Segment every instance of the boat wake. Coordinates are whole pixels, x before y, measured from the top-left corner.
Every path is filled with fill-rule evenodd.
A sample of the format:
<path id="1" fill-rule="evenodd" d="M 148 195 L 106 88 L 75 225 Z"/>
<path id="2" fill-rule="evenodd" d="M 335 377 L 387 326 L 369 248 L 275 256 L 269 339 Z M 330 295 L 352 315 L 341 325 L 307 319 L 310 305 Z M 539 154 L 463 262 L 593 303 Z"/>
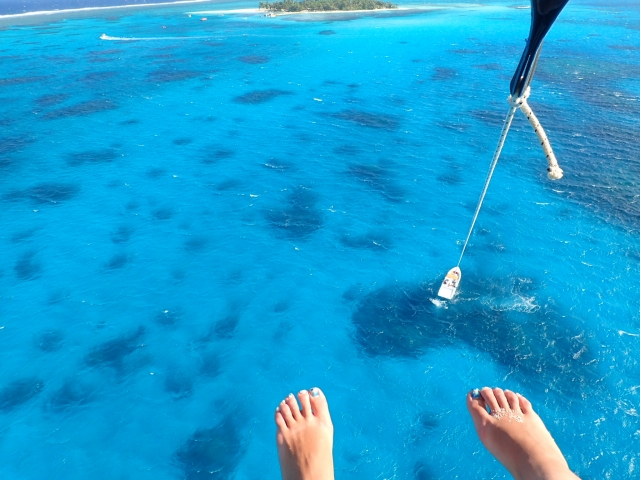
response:
<path id="1" fill-rule="evenodd" d="M 100 37 L 101 40 L 112 41 L 166 41 L 181 40 L 202 39 L 213 38 L 210 36 L 187 36 L 178 37 L 180 36 L 160 37 L 115 37 L 109 36 L 103 33 Z"/>

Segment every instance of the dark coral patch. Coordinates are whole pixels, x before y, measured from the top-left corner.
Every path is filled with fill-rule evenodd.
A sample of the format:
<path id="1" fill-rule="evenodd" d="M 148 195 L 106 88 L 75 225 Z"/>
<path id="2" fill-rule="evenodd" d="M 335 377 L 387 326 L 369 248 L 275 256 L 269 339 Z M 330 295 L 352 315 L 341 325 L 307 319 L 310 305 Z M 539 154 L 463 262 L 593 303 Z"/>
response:
<path id="1" fill-rule="evenodd" d="M 270 89 L 266 90 L 258 90 L 250 92 L 240 96 L 235 97 L 233 100 L 235 103 L 246 104 L 258 104 L 265 103 L 276 98 L 280 96 L 287 95 L 291 95 L 293 92 L 276 89 Z"/>
<path id="2" fill-rule="evenodd" d="M 0 411 L 6 412 L 14 409 L 26 403 L 43 391 L 44 384 L 40 379 L 34 378 L 27 378 L 12 382 L 0 389 Z"/>
<path id="3" fill-rule="evenodd" d="M 178 369 L 172 369 L 168 374 L 165 380 L 165 390 L 175 399 L 184 398 L 190 396 L 193 390 L 193 379 L 185 372 Z"/>
<path id="4" fill-rule="evenodd" d="M 319 32 L 318 31 L 319 35 L 335 35 L 336 33 L 335 31 L 331 30 L 323 30 Z"/>
<path id="5" fill-rule="evenodd" d="M 94 389 L 75 378 L 73 379 L 67 379 L 59 389 L 53 393 L 46 406 L 53 412 L 60 413 L 73 410 L 89 402 L 92 398 L 94 394 Z"/>
<path id="6" fill-rule="evenodd" d="M 536 388 L 548 388 L 563 393 L 574 395 L 593 387 L 597 382 L 596 360 L 591 352 L 586 335 L 577 326 L 566 323 L 568 318 L 545 301 L 544 307 L 535 305 L 535 288 L 532 282 L 525 279 L 480 279 L 467 277 L 455 301 L 443 308 L 433 301 L 439 280 L 417 286 L 397 285 L 381 288 L 365 296 L 351 316 L 355 329 L 354 339 L 367 355 L 398 357 L 418 357 L 430 350 L 460 344 L 485 352 L 523 381 L 534 384 Z"/>
<path id="7" fill-rule="evenodd" d="M 108 367 L 121 369 L 126 358 L 138 349 L 142 347 L 141 342 L 145 332 L 144 326 L 140 326 L 135 332 L 112 339 L 94 347 L 85 357 L 85 364 L 92 367 Z"/>
<path id="8" fill-rule="evenodd" d="M 212 428 L 197 430 L 183 445 L 175 454 L 175 458 L 184 471 L 184 480 L 196 480 L 202 478 L 211 478 L 214 471 L 216 477 L 223 478 L 232 478 L 235 469 L 243 453 L 243 444 L 236 421 L 230 416 L 225 418 Z"/>
<path id="9" fill-rule="evenodd" d="M 193 142 L 193 139 L 191 138 L 177 138 L 179 139 L 175 139 L 171 142 L 175 145 L 182 146 L 187 145 Z"/>
<path id="10" fill-rule="evenodd" d="M 38 82 L 43 81 L 49 77 L 43 76 L 26 76 L 24 77 L 0 78 L 0 87 L 7 86 L 12 86 Z"/>
<path id="11" fill-rule="evenodd" d="M 37 279 L 41 276 L 42 270 L 41 264 L 36 261 L 34 252 L 26 252 L 16 262 L 14 266 L 14 271 L 18 279 L 25 281 Z"/>
<path id="12" fill-rule="evenodd" d="M 146 177 L 152 179 L 158 179 L 165 175 L 167 171 L 161 168 L 155 167 L 150 169 L 145 172 Z"/>
<path id="13" fill-rule="evenodd" d="M 49 107 L 57 105 L 61 103 L 70 98 L 69 94 L 60 93 L 62 94 L 46 94 L 39 97 L 35 100 L 36 104 L 41 107 Z"/>
<path id="14" fill-rule="evenodd" d="M 322 227 L 322 217 L 320 213 L 316 208 L 317 198 L 315 194 L 310 190 L 304 187 L 297 187 L 289 195 L 287 205 L 280 209 L 273 209 L 266 212 L 266 217 L 270 224 L 281 233 L 294 238 L 305 238 L 317 230 Z"/>
<path id="15" fill-rule="evenodd" d="M 237 315 L 232 314 L 222 319 L 216 323 L 213 329 L 213 334 L 218 338 L 232 338 L 235 331 L 239 322 L 239 319 Z"/>
<path id="16" fill-rule="evenodd" d="M 221 360 L 219 355 L 215 352 L 211 352 L 206 354 L 201 358 L 200 367 L 200 373 L 205 376 L 213 378 L 218 376 L 221 371 Z"/>
<path id="17" fill-rule="evenodd" d="M 167 207 L 159 207 L 161 208 L 154 209 L 152 212 L 152 218 L 155 220 L 159 220 L 163 221 L 172 218 L 173 214 L 173 210 L 171 208 Z"/>
<path id="18" fill-rule="evenodd" d="M 473 68 L 489 71 L 497 71 L 502 69 L 501 65 L 496 63 L 491 63 L 489 64 L 485 64 L 473 65 Z"/>
<path id="19" fill-rule="evenodd" d="M 381 194 L 387 199 L 396 202 L 401 201 L 404 195 L 403 190 L 397 186 L 393 178 L 394 172 L 385 166 L 381 165 L 351 165 L 348 170 L 349 174 L 358 180 L 365 183 L 368 187 Z"/>
<path id="20" fill-rule="evenodd" d="M 474 110 L 470 112 L 473 117 L 481 121 L 489 126 L 495 127 L 502 126 L 505 119 L 504 111 L 492 110 Z"/>
<path id="21" fill-rule="evenodd" d="M 83 80 L 90 83 L 97 82 L 101 82 L 109 79 L 117 75 L 119 73 L 115 71 L 105 71 L 101 72 L 91 72 L 87 74 L 83 77 Z"/>
<path id="22" fill-rule="evenodd" d="M 105 263 L 105 269 L 110 270 L 120 269 L 126 266 L 129 262 L 129 258 L 127 254 L 123 253 L 119 253 L 114 255 Z"/>
<path id="23" fill-rule="evenodd" d="M 42 183 L 23 190 L 14 191 L 7 194 L 2 198 L 9 200 L 13 200 L 30 199 L 33 203 L 40 204 L 53 203 L 53 204 L 68 200 L 76 196 L 80 189 L 76 185 L 51 183 Z"/>
<path id="24" fill-rule="evenodd" d="M 67 155 L 67 163 L 71 166 L 79 166 L 86 163 L 91 164 L 95 164 L 108 163 L 113 161 L 121 155 L 113 149 L 104 149 L 100 150 L 94 150 L 75 153 Z"/>
<path id="25" fill-rule="evenodd" d="M 392 247 L 392 240 L 386 233 L 370 232 L 362 235 L 356 235 L 346 234 L 341 237 L 341 243 L 345 246 L 352 248 L 365 249 L 369 249 L 378 251 L 382 250 L 386 250 Z"/>
<path id="26" fill-rule="evenodd" d="M 232 150 L 224 149 L 218 149 L 214 150 L 206 149 L 202 159 L 202 163 L 207 164 L 212 164 L 216 163 L 220 160 L 226 159 L 235 156 L 236 152 Z"/>
<path id="27" fill-rule="evenodd" d="M 249 56 L 245 56 L 239 57 L 239 60 L 244 63 L 251 64 L 264 64 L 269 62 L 269 58 L 265 56 L 255 55 L 247 55 Z"/>
<path id="28" fill-rule="evenodd" d="M 436 81 L 443 81 L 450 80 L 458 76 L 457 70 L 450 68 L 440 67 L 436 67 L 433 74 L 432 79 Z"/>
<path id="29" fill-rule="evenodd" d="M 333 150 L 335 154 L 341 155 L 345 155 L 352 156 L 357 155 L 360 153 L 360 149 L 357 147 L 350 145 L 342 145 L 337 147 Z"/>
<path id="30" fill-rule="evenodd" d="M 165 310 L 155 315 L 155 322 L 160 325 L 165 326 L 173 326 L 180 322 L 182 316 L 176 311 Z"/>
<path id="31" fill-rule="evenodd" d="M 608 47 L 611 49 L 615 50 L 626 51 L 640 51 L 640 46 L 630 45 L 609 45 Z"/>
<path id="32" fill-rule="evenodd" d="M 4 155 L 19 152 L 35 141 L 27 136 L 19 136 L 17 137 L 5 137 L 0 139 L 0 155 Z"/>
<path id="33" fill-rule="evenodd" d="M 112 55 L 119 54 L 124 52 L 124 50 L 118 49 L 107 49 L 109 50 L 95 51 L 89 52 L 90 55 Z"/>
<path id="34" fill-rule="evenodd" d="M 71 106 L 62 108 L 48 112 L 40 117 L 48 120 L 52 120 L 70 117 L 86 116 L 105 111 L 117 109 L 118 107 L 115 103 L 109 100 L 90 100 Z"/>
<path id="35" fill-rule="evenodd" d="M 478 54 L 482 52 L 478 51 L 469 49 L 451 49 L 453 50 L 448 50 L 449 53 L 452 53 L 461 55 Z"/>
<path id="36" fill-rule="evenodd" d="M 396 130 L 399 126 L 399 120 L 395 117 L 391 115 L 372 113 L 351 109 L 336 113 L 330 115 L 335 118 L 352 122 L 358 125 L 370 128 L 389 130 Z"/>
<path id="37" fill-rule="evenodd" d="M 203 252 L 208 247 L 209 241 L 206 237 L 200 236 L 194 236 L 185 241 L 184 246 L 185 251 L 189 253 L 199 253 Z"/>
<path id="38" fill-rule="evenodd" d="M 56 330 L 42 332 L 36 336 L 35 340 L 35 344 L 41 351 L 49 353 L 54 352 L 60 349 L 63 343 L 63 336 L 61 332 Z"/>
<path id="39" fill-rule="evenodd" d="M 117 228 L 110 236 L 112 243 L 118 244 L 125 243 L 129 241 L 134 231 L 133 227 L 126 225 L 122 225 Z"/>
<path id="40" fill-rule="evenodd" d="M 172 82 L 189 80 L 198 77 L 203 73 L 189 70 L 180 70 L 168 68 L 166 69 L 159 69 L 149 73 L 148 76 L 148 80 L 152 82 L 159 83 L 167 83 Z"/>

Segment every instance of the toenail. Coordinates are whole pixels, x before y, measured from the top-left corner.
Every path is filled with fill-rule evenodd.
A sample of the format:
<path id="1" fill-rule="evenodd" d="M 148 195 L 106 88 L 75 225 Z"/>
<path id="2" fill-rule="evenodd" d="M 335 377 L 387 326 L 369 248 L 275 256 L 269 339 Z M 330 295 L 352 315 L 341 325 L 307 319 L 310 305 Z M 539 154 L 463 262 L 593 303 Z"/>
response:
<path id="1" fill-rule="evenodd" d="M 480 397 L 480 390 L 477 388 L 476 388 L 472 390 L 471 394 L 472 398 L 476 399 Z"/>
<path id="2" fill-rule="evenodd" d="M 311 396 L 316 397 L 318 397 L 320 393 L 319 389 L 317 387 L 313 387 L 311 390 Z"/>
<path id="3" fill-rule="evenodd" d="M 288 396 L 289 398 L 293 398 L 294 397 L 293 393 L 290 393 Z"/>
<path id="4" fill-rule="evenodd" d="M 306 390 L 301 390 L 299 393 L 299 395 L 302 395 L 308 393 Z"/>

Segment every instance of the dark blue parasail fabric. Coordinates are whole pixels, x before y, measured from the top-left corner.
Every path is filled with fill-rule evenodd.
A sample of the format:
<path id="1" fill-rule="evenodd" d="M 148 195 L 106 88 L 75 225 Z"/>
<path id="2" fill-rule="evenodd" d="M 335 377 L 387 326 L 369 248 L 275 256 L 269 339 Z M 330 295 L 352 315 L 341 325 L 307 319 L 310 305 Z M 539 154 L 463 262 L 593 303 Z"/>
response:
<path id="1" fill-rule="evenodd" d="M 528 82 L 529 76 L 533 74 L 536 54 L 539 49 L 544 38 L 560 13 L 569 0 L 531 0 L 531 10 L 532 18 L 530 31 L 526 46 L 518 66 L 510 84 L 510 93 L 514 98 L 518 98 L 524 90 Z"/>

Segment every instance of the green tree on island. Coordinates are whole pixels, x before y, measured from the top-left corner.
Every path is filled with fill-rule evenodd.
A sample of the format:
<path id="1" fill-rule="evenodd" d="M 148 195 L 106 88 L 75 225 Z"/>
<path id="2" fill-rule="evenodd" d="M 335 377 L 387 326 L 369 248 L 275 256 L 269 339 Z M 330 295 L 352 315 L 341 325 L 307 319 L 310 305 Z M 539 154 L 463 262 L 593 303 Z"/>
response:
<path id="1" fill-rule="evenodd" d="M 398 6 L 389 2 L 385 2 L 378 0 L 303 0 L 299 1 L 289 0 L 278 1 L 271 3 L 268 1 L 259 3 L 259 9 L 263 9 L 272 12 L 300 12 L 307 11 L 311 12 L 322 11 L 337 11 L 388 9 L 394 9 Z"/>

